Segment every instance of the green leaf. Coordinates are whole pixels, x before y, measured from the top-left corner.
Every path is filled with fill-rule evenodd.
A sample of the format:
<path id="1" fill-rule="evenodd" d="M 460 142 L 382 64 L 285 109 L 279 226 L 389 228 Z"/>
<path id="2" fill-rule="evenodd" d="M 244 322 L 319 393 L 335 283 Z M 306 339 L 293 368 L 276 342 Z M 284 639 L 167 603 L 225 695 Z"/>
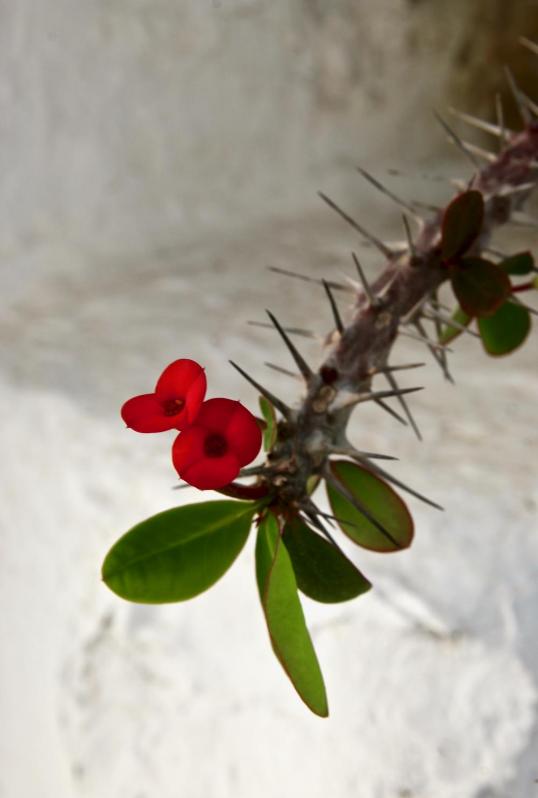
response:
<path id="1" fill-rule="evenodd" d="M 447 324 L 443 326 L 440 336 L 438 339 L 439 343 L 445 345 L 449 343 L 456 338 L 462 333 L 462 330 Z M 458 306 L 453 312 L 451 318 L 460 325 L 467 327 L 473 320 L 472 316 L 467 314 Z"/>
<path id="2" fill-rule="evenodd" d="M 270 451 L 275 443 L 277 436 L 277 421 L 274 407 L 270 401 L 263 396 L 259 396 L 259 405 L 264 419 L 267 424 L 263 433 L 263 445 L 265 451 Z"/>
<path id="3" fill-rule="evenodd" d="M 534 269 L 534 260 L 532 255 L 528 250 L 505 258 L 499 265 L 507 274 L 516 275 L 525 275 L 531 273 Z"/>
<path id="4" fill-rule="evenodd" d="M 290 556 L 298 587 L 304 594 L 317 601 L 325 603 L 335 603 L 349 600 L 371 589 L 371 584 L 345 555 L 337 548 L 311 529 L 297 517 L 286 523 L 283 534 L 283 541 Z"/>
<path id="5" fill-rule="evenodd" d="M 322 717 L 328 717 L 327 698 L 323 679 L 315 651 L 306 625 L 302 608 L 297 592 L 297 584 L 289 555 L 282 541 L 277 520 L 269 511 L 259 527 L 256 545 L 256 572 L 261 602 L 274 652 L 301 698 L 314 713 Z"/>
<path id="6" fill-rule="evenodd" d="M 331 469 L 333 474 L 369 513 L 389 534 L 393 541 L 385 535 L 349 501 L 336 490 L 331 484 L 327 483 L 327 491 L 333 514 L 338 520 L 340 527 L 349 538 L 362 547 L 379 552 L 392 552 L 410 546 L 414 532 L 413 520 L 405 503 L 391 487 L 379 477 L 366 469 L 346 460 L 331 461 Z"/>
<path id="7" fill-rule="evenodd" d="M 531 328 L 531 318 L 529 313 L 525 308 L 510 302 L 505 302 L 491 317 L 478 319 L 478 325 L 483 345 L 485 349 L 490 355 L 499 356 L 511 353 L 524 342 Z"/>
<path id="8" fill-rule="evenodd" d="M 246 542 L 254 513 L 258 508 L 257 503 L 222 500 L 177 507 L 160 513 L 136 525 L 114 544 L 104 560 L 102 571 L 103 579 L 109 588 L 124 599 L 142 603 L 165 603 L 182 601 L 194 597 L 212 586 L 229 568 Z"/>
<path id="9" fill-rule="evenodd" d="M 476 257 L 469 257 L 461 260 L 452 275 L 452 287 L 462 309 L 468 315 L 481 317 L 491 315 L 499 308 L 511 291 L 510 281 L 506 273 L 497 265 L 484 259 Z"/>
<path id="10" fill-rule="evenodd" d="M 444 214 L 442 225 L 442 231 L 441 254 L 444 261 L 452 261 L 462 256 L 469 249 L 481 232 L 484 215 L 484 202 L 481 192 L 474 190 L 470 190 L 459 195 L 449 204 Z"/>

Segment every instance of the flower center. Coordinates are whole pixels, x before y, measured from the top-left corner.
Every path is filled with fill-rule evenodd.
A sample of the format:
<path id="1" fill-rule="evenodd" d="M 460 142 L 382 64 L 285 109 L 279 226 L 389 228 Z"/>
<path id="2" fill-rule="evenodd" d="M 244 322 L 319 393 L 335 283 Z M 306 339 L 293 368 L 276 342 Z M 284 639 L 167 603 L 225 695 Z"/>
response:
<path id="1" fill-rule="evenodd" d="M 218 433 L 211 433 L 205 438 L 204 445 L 204 452 L 209 457 L 219 457 L 225 454 L 228 449 L 228 444 L 226 438 L 222 435 Z"/>
<path id="2" fill-rule="evenodd" d="M 169 399 L 162 402 L 163 409 L 165 416 L 173 416 L 181 412 L 185 404 L 184 399 L 180 398 L 173 399 Z"/>

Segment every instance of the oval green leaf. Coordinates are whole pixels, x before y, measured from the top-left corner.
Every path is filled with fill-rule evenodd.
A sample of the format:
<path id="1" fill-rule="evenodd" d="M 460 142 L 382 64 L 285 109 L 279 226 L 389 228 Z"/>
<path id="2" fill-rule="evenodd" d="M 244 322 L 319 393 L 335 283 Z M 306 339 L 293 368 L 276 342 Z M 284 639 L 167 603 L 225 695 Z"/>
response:
<path id="1" fill-rule="evenodd" d="M 263 443 L 264 451 L 270 451 L 276 441 L 277 435 L 277 421 L 275 409 L 271 402 L 263 396 L 259 396 L 259 406 L 266 424 L 266 426 L 263 432 Z"/>
<path id="2" fill-rule="evenodd" d="M 334 476 L 354 498 L 377 523 L 375 524 L 334 487 L 327 482 L 327 492 L 332 511 L 344 533 L 357 544 L 367 549 L 382 552 L 393 552 L 410 546 L 414 532 L 413 520 L 406 505 L 397 493 L 383 480 L 366 469 L 348 461 L 341 460 L 331 462 L 331 469 Z"/>
<path id="3" fill-rule="evenodd" d="M 301 592 L 314 600 L 325 603 L 335 603 L 350 600 L 369 590 L 372 585 L 346 556 L 337 548 L 311 529 L 297 517 L 286 523 L 283 534 L 283 541 L 290 556 L 298 587 Z"/>
<path id="4" fill-rule="evenodd" d="M 469 190 L 456 197 L 448 206 L 443 216 L 441 250 L 442 260 L 449 262 L 455 260 L 465 254 L 480 234 L 482 227 L 484 215 L 484 202 L 481 192 L 474 190 Z"/>
<path id="5" fill-rule="evenodd" d="M 189 505 L 164 511 L 136 525 L 114 544 L 105 558 L 102 569 L 103 580 L 111 590 L 121 597 L 134 602 L 155 604 L 184 601 L 201 593 L 213 585 L 229 568 L 245 544 L 254 514 L 258 508 L 257 503 L 222 500 Z"/>
<path id="6" fill-rule="evenodd" d="M 261 601 L 273 649 L 275 654 L 301 698 L 314 713 L 322 717 L 328 717 L 328 706 L 325 688 L 319 664 L 306 624 L 302 608 L 297 591 L 297 585 L 290 557 L 283 543 L 275 516 L 270 511 L 259 527 L 256 545 L 256 574 Z"/>
<path id="7" fill-rule="evenodd" d="M 459 327 L 454 327 L 447 323 L 443 326 L 440 334 L 438 340 L 440 344 L 445 345 L 449 343 L 459 336 L 463 332 Z M 462 308 L 458 306 L 452 313 L 452 320 L 463 327 L 467 327 L 472 322 L 473 318 L 462 310 Z"/>
<path id="8" fill-rule="evenodd" d="M 499 265 L 507 274 L 516 275 L 525 275 L 530 273 L 535 269 L 534 260 L 530 251 L 525 251 L 505 258 Z"/>
<path id="9" fill-rule="evenodd" d="M 506 273 L 497 265 L 484 259 L 476 257 L 462 259 L 452 274 L 452 287 L 462 309 L 467 315 L 482 317 L 491 315 L 499 308 L 511 291 L 510 281 Z"/>
<path id="10" fill-rule="evenodd" d="M 495 356 L 500 356 L 511 353 L 523 343 L 527 337 L 531 328 L 531 318 L 529 312 L 519 305 L 506 301 L 492 316 L 478 320 L 478 325 L 483 345 L 488 354 Z"/>

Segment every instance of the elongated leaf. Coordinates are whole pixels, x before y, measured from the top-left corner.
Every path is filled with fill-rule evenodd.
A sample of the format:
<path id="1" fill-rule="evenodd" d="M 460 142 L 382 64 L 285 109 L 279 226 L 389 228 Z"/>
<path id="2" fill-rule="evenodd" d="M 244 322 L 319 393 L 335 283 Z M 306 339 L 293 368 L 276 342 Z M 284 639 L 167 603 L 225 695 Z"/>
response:
<path id="1" fill-rule="evenodd" d="M 442 329 L 441 334 L 438 339 L 440 343 L 444 345 L 449 343 L 459 336 L 463 332 L 461 329 L 445 324 Z M 466 327 L 473 321 L 472 317 L 463 311 L 458 305 L 452 314 L 452 319 L 458 324 Z"/>
<path id="2" fill-rule="evenodd" d="M 511 289 L 509 278 L 498 265 L 484 259 L 471 257 L 463 259 L 454 270 L 452 277 L 452 287 L 462 309 L 468 315 L 481 317 L 492 315 L 501 305 L 509 294 Z"/>
<path id="3" fill-rule="evenodd" d="M 490 355 L 499 356 L 511 353 L 522 344 L 528 335 L 531 328 L 531 318 L 529 313 L 524 307 L 506 301 L 491 317 L 478 319 L 478 325 L 483 345 L 485 349 Z"/>
<path id="4" fill-rule="evenodd" d="M 484 202 L 481 192 L 474 190 L 470 190 L 461 194 L 450 203 L 444 214 L 442 225 L 442 234 L 441 251 L 443 260 L 448 262 L 459 258 L 466 253 L 481 232 L 484 215 Z"/>
<path id="5" fill-rule="evenodd" d="M 275 410 L 271 402 L 263 396 L 259 396 L 259 405 L 264 419 L 267 424 L 263 433 L 263 446 L 265 451 L 270 451 L 275 443 L 277 435 L 277 422 Z"/>
<path id="6" fill-rule="evenodd" d="M 260 596 L 273 649 L 277 657 L 301 698 L 314 713 L 322 717 L 328 716 L 327 698 L 323 679 L 315 651 L 306 625 L 302 608 L 297 592 L 297 584 L 289 555 L 282 541 L 275 516 L 269 512 L 259 527 L 256 546 L 256 572 Z"/>
<path id="7" fill-rule="evenodd" d="M 333 514 L 338 520 L 340 527 L 349 538 L 362 547 L 379 552 L 392 552 L 410 546 L 414 532 L 414 524 L 406 505 L 396 492 L 378 476 L 349 461 L 341 460 L 331 462 L 331 469 L 334 475 L 357 501 L 386 531 L 390 537 L 385 534 L 337 490 L 327 482 L 327 491 Z"/>
<path id="8" fill-rule="evenodd" d="M 182 601 L 193 597 L 209 588 L 226 572 L 239 553 L 247 539 L 253 516 L 257 509 L 257 503 L 222 500 L 189 505 L 164 511 L 138 524 L 117 541 L 108 553 L 103 563 L 102 576 L 108 587 L 121 597 L 131 601 L 143 603 L 165 603 Z"/>
<path id="9" fill-rule="evenodd" d="M 311 529 L 297 517 L 285 524 L 283 535 L 283 541 L 290 556 L 298 587 L 304 594 L 315 600 L 325 603 L 335 603 L 349 600 L 371 589 L 371 584 L 361 573 L 350 560 L 333 545 Z"/>
<path id="10" fill-rule="evenodd" d="M 531 273 L 534 268 L 534 259 L 530 251 L 524 251 L 504 259 L 499 265 L 507 274 L 516 275 L 525 275 Z"/>

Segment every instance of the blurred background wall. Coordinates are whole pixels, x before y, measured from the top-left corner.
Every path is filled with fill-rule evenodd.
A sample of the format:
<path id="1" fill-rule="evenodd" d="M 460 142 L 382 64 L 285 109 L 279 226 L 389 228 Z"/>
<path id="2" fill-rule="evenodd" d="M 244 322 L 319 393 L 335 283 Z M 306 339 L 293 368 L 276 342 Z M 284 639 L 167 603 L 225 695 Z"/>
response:
<path id="1" fill-rule="evenodd" d="M 413 505 L 419 530 L 413 550 L 394 559 L 364 558 L 379 591 L 359 603 L 332 611 L 306 603 L 333 702 L 333 717 L 324 725 L 306 714 L 272 660 L 254 589 L 250 548 L 216 590 L 188 605 L 169 608 L 130 607 L 106 592 L 99 581 L 100 561 L 112 541 L 135 522 L 177 502 L 166 437 L 135 436 L 122 429 L 117 410 L 126 397 L 149 389 L 165 364 L 179 356 L 192 356 L 207 367 L 213 395 L 236 395 L 253 408 L 254 395 L 226 363 L 231 356 L 259 375 L 263 360 L 283 360 L 274 339 L 244 323 L 268 306 L 323 335 L 329 323 L 320 296 L 263 272 L 269 263 L 325 276 L 347 270 L 355 237 L 315 198 L 318 188 L 332 195 L 381 236 L 401 238 L 400 213 L 360 184 L 356 162 L 390 178 L 395 191 L 425 201 L 445 201 L 453 189 L 440 176 L 469 176 L 469 165 L 451 152 L 431 113 L 450 105 L 491 118 L 495 92 L 503 93 L 508 124 L 518 123 L 501 71 L 508 62 L 522 87 L 536 98 L 536 59 L 517 42 L 520 35 L 538 39 L 538 6 L 531 0 L 378 0 L 180 0 L 0 1 L 0 294 L 1 388 L 4 457 L 0 481 L 2 519 L 2 712 L 0 794 L 3 798 L 176 798 L 298 794 L 396 798 L 529 798 L 537 759 L 536 710 L 536 481 L 530 468 L 537 441 L 529 396 L 536 396 L 534 341 L 506 363 L 487 362 L 477 346 L 462 341 L 455 356 L 459 386 L 449 393 L 432 366 L 416 406 L 427 442 L 420 449 L 409 433 L 364 410 L 355 430 L 364 448 L 394 451 L 404 462 L 402 473 L 448 507 L 441 519 Z M 289 383 L 272 375 L 272 385 L 292 397 Z M 366 266 L 380 268 L 374 252 L 363 250 Z M 403 344 L 402 355 L 417 360 L 417 348 Z M 179 500 L 200 500 L 200 495 L 187 490 Z M 317 343 L 306 350 L 315 360 Z"/>

